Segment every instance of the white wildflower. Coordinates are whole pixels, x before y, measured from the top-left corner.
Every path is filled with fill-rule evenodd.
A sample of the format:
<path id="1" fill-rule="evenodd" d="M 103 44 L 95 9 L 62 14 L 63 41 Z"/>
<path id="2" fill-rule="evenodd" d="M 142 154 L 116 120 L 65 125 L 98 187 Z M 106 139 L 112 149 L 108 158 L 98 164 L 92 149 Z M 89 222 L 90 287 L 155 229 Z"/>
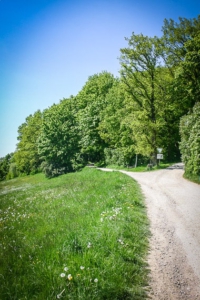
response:
<path id="1" fill-rule="evenodd" d="M 118 239 L 118 242 L 122 245 L 124 245 L 124 242 L 120 239 Z"/>
<path id="2" fill-rule="evenodd" d="M 97 277 L 96 279 L 95 277 L 94 282 L 97 283 L 98 281 Z"/>
<path id="3" fill-rule="evenodd" d="M 66 274 L 65 273 L 61 273 L 60 276 L 61 277 L 65 277 Z"/>
<path id="4" fill-rule="evenodd" d="M 87 248 L 91 248 L 92 245 L 89 241 L 87 247 Z"/>

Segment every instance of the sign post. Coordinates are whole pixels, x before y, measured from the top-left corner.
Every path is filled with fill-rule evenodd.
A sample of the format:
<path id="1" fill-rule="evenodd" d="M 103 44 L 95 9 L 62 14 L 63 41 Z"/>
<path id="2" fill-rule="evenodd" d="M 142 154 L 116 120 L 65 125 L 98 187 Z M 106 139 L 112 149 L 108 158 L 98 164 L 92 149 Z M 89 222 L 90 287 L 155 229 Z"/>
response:
<path id="1" fill-rule="evenodd" d="M 163 159 L 163 154 L 157 154 L 157 159 L 160 159 L 158 160 Z"/>
<path id="2" fill-rule="evenodd" d="M 163 159 L 162 149 L 163 150 L 162 148 L 157 148 L 158 154 L 157 153 L 157 158 L 159 161 L 159 166 L 160 164 L 160 160 Z"/>

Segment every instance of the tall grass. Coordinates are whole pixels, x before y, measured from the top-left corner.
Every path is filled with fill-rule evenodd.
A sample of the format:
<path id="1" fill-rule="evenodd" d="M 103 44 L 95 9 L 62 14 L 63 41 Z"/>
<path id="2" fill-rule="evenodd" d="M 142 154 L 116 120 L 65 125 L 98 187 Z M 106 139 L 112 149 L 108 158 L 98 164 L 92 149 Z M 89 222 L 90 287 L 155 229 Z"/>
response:
<path id="1" fill-rule="evenodd" d="M 130 178 L 118 172 L 104 172 L 93 169 L 85 168 L 82 172 L 64 175 L 54 179 L 48 180 L 41 174 L 11 180 L 0 183 L 0 232 L 1 236 L 0 245 L 0 296 L 2 300 L 59 299 L 87 300 L 100 299 L 145 299 L 145 289 L 148 277 L 148 270 L 145 260 L 148 248 L 148 223 L 142 196 L 137 184 Z"/>

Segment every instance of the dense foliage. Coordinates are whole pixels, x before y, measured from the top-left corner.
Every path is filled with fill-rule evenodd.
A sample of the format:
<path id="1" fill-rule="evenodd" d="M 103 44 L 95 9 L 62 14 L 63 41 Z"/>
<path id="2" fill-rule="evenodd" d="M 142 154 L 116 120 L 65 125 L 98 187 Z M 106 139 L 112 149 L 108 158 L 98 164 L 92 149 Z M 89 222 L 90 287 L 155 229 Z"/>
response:
<path id="1" fill-rule="evenodd" d="M 128 41 L 129 47 L 127 48 L 121 49 L 122 54 L 121 59 L 122 71 L 121 69 L 122 79 L 125 85 L 125 88 L 128 94 L 127 104 L 130 108 L 129 122 L 132 129 L 135 140 L 136 152 L 147 156 L 151 156 L 153 161 L 156 162 L 157 148 L 162 146 L 166 148 L 168 140 L 164 141 L 165 137 L 163 133 L 164 129 L 167 125 L 167 112 L 169 101 L 167 101 L 168 93 L 168 87 L 171 83 L 170 76 L 168 69 L 162 67 L 161 62 L 161 50 L 158 42 L 158 38 L 151 38 L 141 35 L 135 35 L 134 32 Z"/>
<path id="2" fill-rule="evenodd" d="M 78 94 L 75 101 L 76 101 L 78 124 L 79 131 L 80 135 L 79 146 L 80 144 L 80 152 L 85 161 L 100 162 L 104 160 L 104 148 L 108 145 L 101 135 L 99 129 L 100 124 L 104 118 L 103 112 L 107 106 L 106 96 L 113 85 L 115 81 L 113 75 L 107 72 L 102 72 L 102 73 L 94 75 L 90 77 L 85 85 L 82 89 Z"/>
<path id="3" fill-rule="evenodd" d="M 42 168 L 47 177 L 53 177 L 63 173 L 74 171 L 89 163 L 101 164 L 135 165 L 138 156 L 157 164 L 157 148 L 162 148 L 165 160 L 170 162 L 180 160 L 181 156 L 186 165 L 186 172 L 196 173 L 200 162 L 188 163 L 193 157 L 193 142 L 197 143 L 192 127 L 187 131 L 183 125 L 186 119 L 197 113 L 200 96 L 200 15 L 195 19 L 180 18 L 177 23 L 172 20 L 165 20 L 162 30 L 163 34 L 161 38 L 132 34 L 127 40 L 128 44 L 126 48 L 121 49 L 120 62 L 121 66 L 120 77 L 116 78 L 108 72 L 104 72 L 90 76 L 80 92 L 75 96 L 61 101 L 42 112 L 38 111 L 26 118 L 26 122 L 19 127 L 17 149 L 12 159 L 2 158 L 0 164 L 0 178 L 5 179 L 5 174 L 9 173 L 8 178 L 23 174 L 35 173 Z M 185 140 L 189 141 L 186 155 L 184 146 Z M 193 114 L 186 115 L 191 112 L 195 105 Z M 197 146 L 197 156 L 200 154 Z M 179 131 L 181 120 L 181 130 Z"/>
<path id="4" fill-rule="evenodd" d="M 9 172 L 9 170 L 11 165 L 11 161 L 13 154 L 13 153 L 9 154 L 8 154 L 4 157 L 0 158 L 0 180 L 5 180 L 7 175 Z"/>
<path id="5" fill-rule="evenodd" d="M 74 167 L 73 163 L 75 159 L 78 152 L 78 145 L 79 135 L 77 129 L 76 122 L 76 118 L 73 109 L 73 98 L 62 100 L 59 105 L 54 105 L 48 109 L 44 111 L 43 116 L 43 120 L 42 124 L 41 133 L 38 140 L 38 152 L 40 156 L 43 161 L 42 168 L 45 173 L 47 177 L 53 177 L 65 173 L 72 171 Z"/>
<path id="6" fill-rule="evenodd" d="M 17 150 L 14 155 L 14 160 L 17 166 L 18 172 L 22 174 L 27 174 L 28 176 L 31 172 L 32 174 L 37 173 L 41 163 L 41 159 L 39 153 L 38 155 L 37 140 L 38 138 L 40 133 L 42 121 L 42 114 L 40 110 L 38 110 L 38 111 L 33 114 L 35 115 L 31 115 L 26 118 L 26 122 L 19 126 L 18 133 L 18 138 L 19 142 L 17 145 Z"/>
<path id="7" fill-rule="evenodd" d="M 200 102 L 198 102 L 194 107 L 192 112 L 185 116 L 181 118 L 180 127 L 181 136 L 181 140 L 180 147 L 182 155 L 182 160 L 184 161 L 185 165 L 186 175 L 193 175 L 200 176 Z"/>

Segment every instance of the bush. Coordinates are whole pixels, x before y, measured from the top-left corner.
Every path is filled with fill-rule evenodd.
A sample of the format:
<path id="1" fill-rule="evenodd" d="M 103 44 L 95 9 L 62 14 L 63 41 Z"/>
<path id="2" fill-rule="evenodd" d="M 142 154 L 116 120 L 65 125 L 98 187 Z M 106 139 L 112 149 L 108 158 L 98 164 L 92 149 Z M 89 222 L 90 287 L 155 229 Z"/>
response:
<path id="1" fill-rule="evenodd" d="M 6 179 L 12 179 L 17 177 L 18 175 L 18 173 L 16 163 L 11 163 L 10 165 L 8 174 L 6 175 Z"/>
<path id="2" fill-rule="evenodd" d="M 52 163 L 50 165 L 48 162 L 44 162 L 41 164 L 41 168 L 47 178 L 51 178 L 56 177 L 65 173 L 65 171 L 66 171 L 64 167 L 59 167 Z"/>
<path id="3" fill-rule="evenodd" d="M 0 181 L 5 180 L 9 171 L 11 162 L 13 155 L 13 153 L 9 153 L 11 154 L 8 154 L 4 157 L 0 158 Z"/>
<path id="4" fill-rule="evenodd" d="M 180 149 L 182 156 L 182 161 L 184 162 L 185 166 L 185 170 L 186 174 L 194 175 L 196 176 L 200 176 L 200 103 L 196 103 L 194 107 L 192 112 L 187 115 L 182 117 L 180 123 L 180 132 L 181 136 Z"/>
<path id="5" fill-rule="evenodd" d="M 105 157 L 105 161 L 107 165 L 114 165 L 125 166 L 127 163 L 127 161 L 122 150 L 123 149 L 117 149 L 105 148 L 104 151 Z"/>

